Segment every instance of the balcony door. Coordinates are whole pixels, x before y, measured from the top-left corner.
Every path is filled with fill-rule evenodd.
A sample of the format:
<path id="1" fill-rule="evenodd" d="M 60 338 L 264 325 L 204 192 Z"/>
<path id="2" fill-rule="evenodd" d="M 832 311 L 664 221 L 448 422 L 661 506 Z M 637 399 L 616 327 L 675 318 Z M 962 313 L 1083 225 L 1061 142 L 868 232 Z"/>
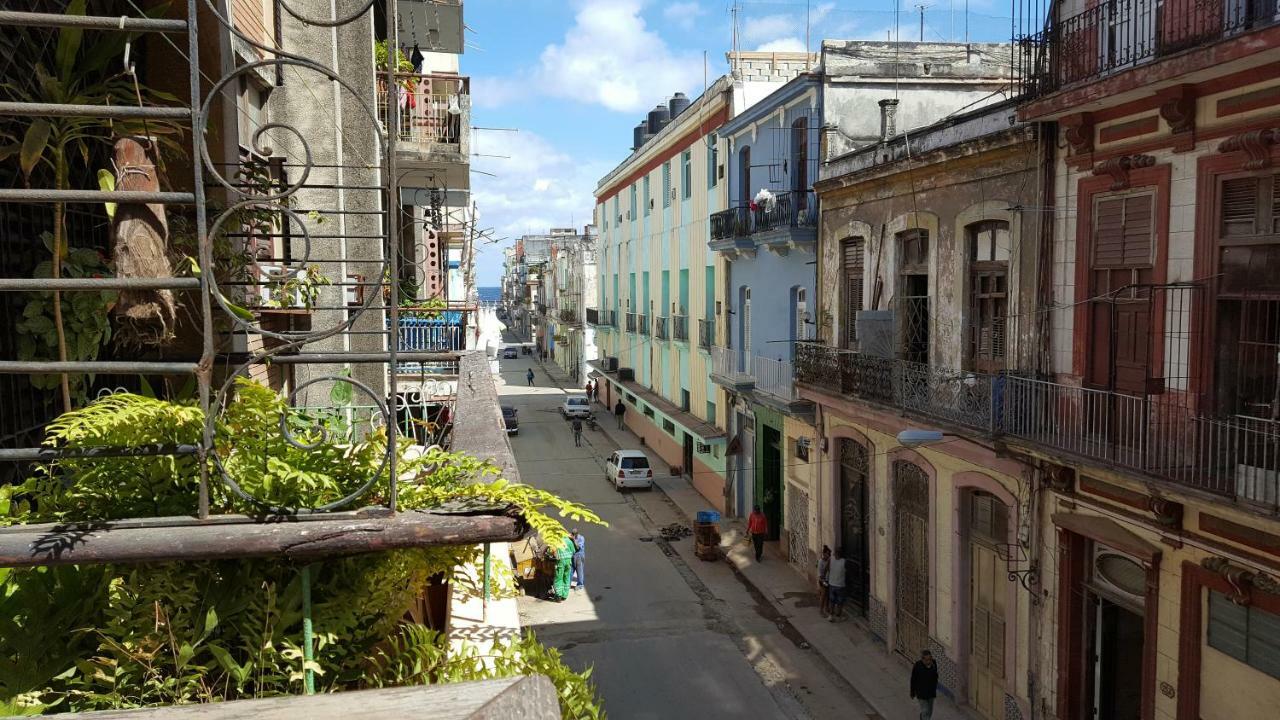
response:
<path id="1" fill-rule="evenodd" d="M 1101 16 L 1099 20 L 1099 65 L 1104 72 L 1124 69 L 1153 57 L 1156 51 L 1155 45 L 1157 18 L 1159 5 L 1157 0 L 1108 0 L 1101 5 Z"/>
<path id="2" fill-rule="evenodd" d="M 840 518 L 840 541 L 847 568 L 847 587 L 851 613 L 866 617 L 869 593 L 869 543 L 867 530 L 869 523 L 868 491 L 869 455 L 866 447 L 854 440 L 843 438 L 839 440 Z"/>
<path id="3" fill-rule="evenodd" d="M 1154 263 L 1155 195 L 1150 190 L 1128 194 L 1103 197 L 1095 201 L 1089 290 L 1091 323 L 1090 332 L 1090 355 L 1085 377 L 1087 386 L 1126 394 L 1141 395 L 1147 392 L 1147 380 L 1150 374 L 1151 283 L 1153 278 Z"/>
<path id="4" fill-rule="evenodd" d="M 917 658 L 921 651 L 928 648 L 929 588 L 929 480 L 924 471 L 912 462 L 899 460 L 893 463 L 893 489 L 895 532 L 894 554 L 896 619 L 895 628 L 895 650 L 910 658 Z"/>
<path id="5" fill-rule="evenodd" d="M 747 365 L 750 361 L 752 342 L 751 299 L 751 288 L 744 286 L 741 291 L 740 308 L 740 336 L 742 340 L 738 353 L 737 368 L 738 372 L 745 372 L 751 370 Z"/>

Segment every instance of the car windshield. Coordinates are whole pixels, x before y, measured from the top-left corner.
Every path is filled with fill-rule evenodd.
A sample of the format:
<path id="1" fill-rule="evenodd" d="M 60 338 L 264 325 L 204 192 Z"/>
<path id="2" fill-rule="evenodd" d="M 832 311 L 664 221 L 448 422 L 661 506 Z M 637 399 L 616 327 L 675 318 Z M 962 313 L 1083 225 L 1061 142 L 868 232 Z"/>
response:
<path id="1" fill-rule="evenodd" d="M 584 398 L 569 398 L 566 403 L 571 406 L 584 406 L 588 405 L 588 401 Z"/>
<path id="2" fill-rule="evenodd" d="M 623 457 L 621 460 L 621 468 L 626 469 L 646 469 L 650 467 L 646 457 Z"/>

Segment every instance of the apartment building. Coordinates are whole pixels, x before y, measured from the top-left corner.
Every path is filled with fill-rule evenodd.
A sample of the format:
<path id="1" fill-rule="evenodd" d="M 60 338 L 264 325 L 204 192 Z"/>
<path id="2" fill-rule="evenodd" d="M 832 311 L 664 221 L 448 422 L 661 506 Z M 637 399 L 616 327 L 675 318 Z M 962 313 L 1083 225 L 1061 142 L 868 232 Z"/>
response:
<path id="1" fill-rule="evenodd" d="M 726 508 L 725 466 L 727 437 L 724 428 L 725 399 L 722 390 L 710 380 L 710 352 L 727 318 L 724 291 L 724 260 L 709 249 L 711 214 L 727 206 L 725 145 L 716 133 L 719 126 L 812 64 L 814 56 L 803 53 L 731 53 L 733 72 L 714 81 L 701 96 L 691 102 L 681 92 L 655 108 L 635 130 L 629 157 L 597 183 L 595 220 L 599 230 L 597 343 L 601 357 L 592 365 L 607 377 L 600 396 L 611 405 L 621 397 L 628 406 L 627 423 L 674 468 L 678 468 L 708 501 L 722 510 Z"/>
<path id="2" fill-rule="evenodd" d="M 552 231 L 556 236 L 549 250 L 549 258 L 544 276 L 546 287 L 546 311 L 544 317 L 547 328 L 546 338 L 549 356 L 572 380 L 585 382 L 585 362 L 596 357 L 595 327 L 587 324 L 588 307 L 595 307 L 596 235 L 594 226 L 586 226 L 581 234 L 571 231 Z"/>

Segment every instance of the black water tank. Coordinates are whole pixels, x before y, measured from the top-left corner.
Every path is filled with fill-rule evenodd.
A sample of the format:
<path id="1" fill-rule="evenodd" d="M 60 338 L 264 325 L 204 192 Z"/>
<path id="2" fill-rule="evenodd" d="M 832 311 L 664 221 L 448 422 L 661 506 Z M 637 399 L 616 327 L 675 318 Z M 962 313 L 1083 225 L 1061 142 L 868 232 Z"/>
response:
<path id="1" fill-rule="evenodd" d="M 633 141 L 632 150 L 638 150 L 644 144 L 647 131 L 647 122 L 641 121 L 633 130 Z"/>
<path id="2" fill-rule="evenodd" d="M 682 112 L 689 107 L 690 101 L 684 93 L 678 92 L 670 99 L 668 105 L 670 116 L 673 120 Z"/>
<path id="3" fill-rule="evenodd" d="M 648 132 L 653 135 L 658 134 L 667 123 L 669 123 L 671 115 L 667 105 L 660 104 L 648 113 L 647 118 Z"/>

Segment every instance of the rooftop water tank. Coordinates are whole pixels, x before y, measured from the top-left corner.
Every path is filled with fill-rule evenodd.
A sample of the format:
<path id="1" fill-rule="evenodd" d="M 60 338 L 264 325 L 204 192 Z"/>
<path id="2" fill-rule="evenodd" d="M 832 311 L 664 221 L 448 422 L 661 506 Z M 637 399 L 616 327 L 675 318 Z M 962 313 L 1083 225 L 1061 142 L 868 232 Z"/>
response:
<path id="1" fill-rule="evenodd" d="M 671 115 L 667 106 L 663 104 L 659 104 L 647 114 L 648 133 L 655 135 L 658 134 L 661 130 L 670 120 Z"/>
<path id="2" fill-rule="evenodd" d="M 668 105 L 670 116 L 673 120 L 682 112 L 689 107 L 690 101 L 684 93 L 678 92 L 670 99 Z"/>
<path id="3" fill-rule="evenodd" d="M 645 144 L 648 125 L 646 121 L 641 121 L 633 130 L 633 144 L 632 149 L 637 150 Z"/>

